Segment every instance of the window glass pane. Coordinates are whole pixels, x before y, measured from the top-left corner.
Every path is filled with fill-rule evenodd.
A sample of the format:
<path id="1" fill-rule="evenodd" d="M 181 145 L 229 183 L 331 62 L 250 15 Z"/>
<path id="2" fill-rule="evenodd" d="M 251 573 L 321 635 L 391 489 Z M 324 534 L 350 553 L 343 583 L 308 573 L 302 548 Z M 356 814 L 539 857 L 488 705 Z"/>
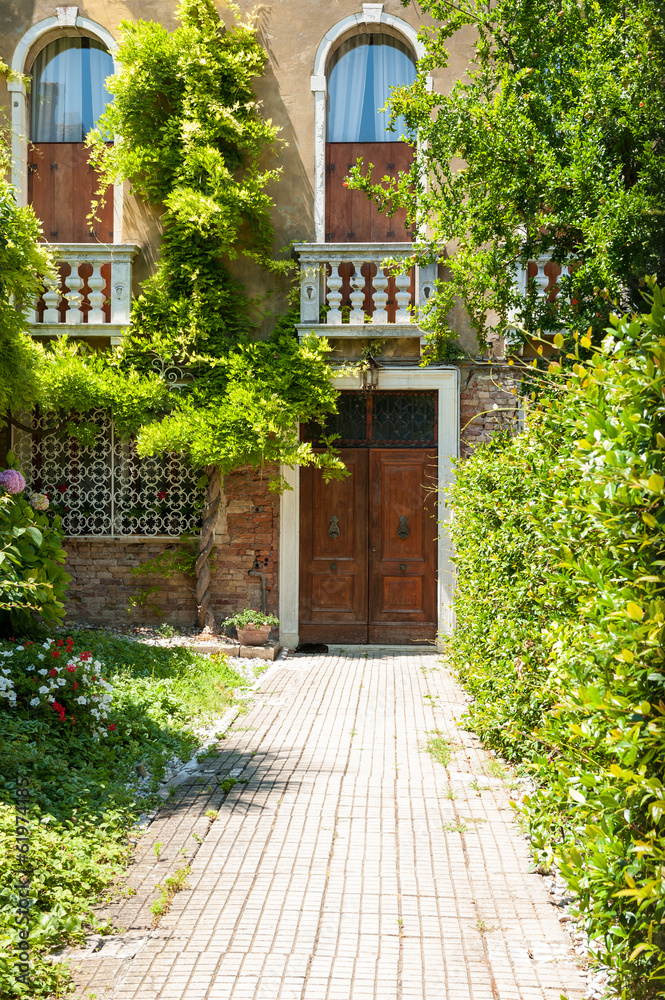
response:
<path id="1" fill-rule="evenodd" d="M 89 131 L 95 126 L 111 97 L 104 84 L 105 79 L 113 74 L 113 59 L 101 42 L 84 37 L 76 38 L 59 38 L 46 46 L 36 57 L 32 72 L 31 137 L 33 142 L 82 142 Z"/>
<path id="2" fill-rule="evenodd" d="M 372 445 L 379 447 L 393 446 L 412 447 L 436 445 L 436 392 L 376 392 L 372 394 Z"/>
<path id="3" fill-rule="evenodd" d="M 407 129 L 402 118 L 396 121 L 393 132 L 385 131 L 389 120 L 388 113 L 379 111 L 389 98 L 391 86 L 410 85 L 415 80 L 416 68 L 413 57 L 405 45 L 391 36 L 365 33 L 354 36 L 341 44 L 332 57 L 328 77 L 328 107 L 327 142 L 355 142 L 398 141 Z"/>
<path id="4" fill-rule="evenodd" d="M 335 434 L 335 446 L 357 446 L 367 443 L 367 394 L 360 392 L 350 392 L 346 391 L 341 393 L 338 399 L 338 412 L 328 419 L 324 428 L 317 424 L 309 423 L 303 429 L 303 439 L 320 446 L 324 437 Z"/>

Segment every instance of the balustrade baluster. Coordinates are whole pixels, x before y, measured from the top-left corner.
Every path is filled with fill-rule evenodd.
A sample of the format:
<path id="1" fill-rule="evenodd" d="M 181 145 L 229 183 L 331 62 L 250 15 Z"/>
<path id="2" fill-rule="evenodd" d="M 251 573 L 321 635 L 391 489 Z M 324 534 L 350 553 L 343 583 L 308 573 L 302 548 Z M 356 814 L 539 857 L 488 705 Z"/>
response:
<path id="1" fill-rule="evenodd" d="M 397 290 L 396 295 L 397 307 L 395 318 L 395 323 L 404 324 L 410 323 L 410 314 L 408 309 L 410 302 L 410 294 L 409 289 L 411 278 L 409 271 L 397 275 L 395 279 Z"/>
<path id="2" fill-rule="evenodd" d="M 365 322 L 364 303 L 365 293 L 365 279 L 361 272 L 363 261 L 353 261 L 354 273 L 350 280 L 352 290 L 350 296 L 352 307 L 349 319 L 350 325 L 363 325 Z"/>
<path id="3" fill-rule="evenodd" d="M 377 264 L 377 273 L 371 280 L 375 290 L 372 297 L 374 305 L 373 320 L 373 324 L 384 324 L 388 323 L 388 315 L 386 307 L 388 299 L 387 288 L 389 280 L 385 273 L 380 260 Z"/>
<path id="4" fill-rule="evenodd" d="M 342 321 L 341 305 L 342 299 L 341 291 L 343 280 L 339 273 L 339 269 L 341 262 L 332 260 L 331 263 L 331 273 L 327 279 L 328 291 L 327 302 L 330 307 L 326 317 L 326 321 L 328 325 L 341 325 Z"/>
<path id="5" fill-rule="evenodd" d="M 45 303 L 45 310 L 43 316 L 43 323 L 50 323 L 57 324 L 61 322 L 60 312 L 57 308 L 61 298 L 61 287 L 49 285 L 45 290 L 43 294 L 43 298 Z"/>
<path id="6" fill-rule="evenodd" d="M 70 325 L 80 324 L 83 318 L 80 308 L 83 298 L 80 292 L 80 289 L 84 283 L 78 272 L 80 261 L 75 259 L 69 261 L 71 268 L 71 273 L 66 279 L 66 283 L 69 290 L 67 297 L 69 308 L 65 315 L 65 322 Z"/>
<path id="7" fill-rule="evenodd" d="M 547 260 L 540 260 L 536 262 L 537 272 L 534 279 L 536 284 L 537 292 L 538 297 L 546 297 L 546 290 L 549 283 L 549 277 L 545 272 L 545 266 L 550 262 Z"/>
<path id="8" fill-rule="evenodd" d="M 101 274 L 102 263 L 92 263 L 93 270 L 92 274 L 88 279 L 88 284 L 91 290 L 88 297 L 91 308 L 88 313 L 88 323 L 105 323 L 106 319 L 102 307 L 104 303 L 105 297 L 102 290 L 106 284 L 105 279 Z"/>

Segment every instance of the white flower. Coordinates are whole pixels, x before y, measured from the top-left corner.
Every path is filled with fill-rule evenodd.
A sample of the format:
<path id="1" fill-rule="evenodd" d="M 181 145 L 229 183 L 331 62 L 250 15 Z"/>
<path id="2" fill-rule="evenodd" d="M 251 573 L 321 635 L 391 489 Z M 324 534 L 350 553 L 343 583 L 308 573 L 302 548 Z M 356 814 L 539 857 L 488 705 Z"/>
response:
<path id="1" fill-rule="evenodd" d="M 43 676 L 45 676 L 49 673 L 48 672 L 46 668 L 42 668 L 38 670 L 37 673 Z"/>
<path id="2" fill-rule="evenodd" d="M 87 699 L 83 696 L 79 696 L 76 700 L 79 704 L 83 705 L 87 705 Z"/>
<path id="3" fill-rule="evenodd" d="M 52 703 L 56 700 L 55 699 L 53 695 L 49 695 L 48 700 L 51 704 Z"/>
<path id="4" fill-rule="evenodd" d="M 46 649 L 46 650 L 50 649 L 50 647 L 52 643 L 53 640 L 48 639 L 47 642 L 44 643 L 42 648 Z"/>
<path id="5" fill-rule="evenodd" d="M 60 686 L 64 686 L 66 683 L 66 679 L 62 677 L 58 677 L 60 678 L 57 678 L 57 685 Z"/>
<path id="6" fill-rule="evenodd" d="M 39 690 L 39 694 L 48 694 L 50 689 L 50 688 L 46 686 L 42 686 L 37 690 Z"/>
<path id="7" fill-rule="evenodd" d="M 37 654 L 37 658 L 40 660 L 43 660 L 44 658 L 44 654 Z"/>
<path id="8" fill-rule="evenodd" d="M 40 704 L 40 698 L 36 697 L 30 700 L 30 706 L 34 707 Z"/>
<path id="9" fill-rule="evenodd" d="M 14 648 L 18 651 L 20 651 L 24 650 L 24 646 L 20 645 L 18 646 L 17 646 Z"/>
<path id="10" fill-rule="evenodd" d="M 102 665 L 100 661 L 99 660 L 95 660 L 94 662 L 93 660 L 93 666 L 98 669 L 100 669 Z"/>

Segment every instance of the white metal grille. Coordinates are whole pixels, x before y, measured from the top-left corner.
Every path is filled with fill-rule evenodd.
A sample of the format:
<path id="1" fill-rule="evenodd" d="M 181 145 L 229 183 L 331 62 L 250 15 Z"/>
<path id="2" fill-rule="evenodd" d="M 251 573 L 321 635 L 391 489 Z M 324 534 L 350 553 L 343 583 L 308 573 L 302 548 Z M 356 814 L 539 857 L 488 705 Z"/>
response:
<path id="1" fill-rule="evenodd" d="M 38 432 L 53 421 L 32 417 L 33 434 L 14 429 L 14 451 L 30 491 L 47 493 L 51 510 L 61 515 L 64 530 L 67 536 L 179 536 L 184 533 L 198 531 L 204 496 L 197 486 L 201 474 L 184 463 L 179 456 L 169 455 L 139 458 L 133 441 L 122 440 L 116 437 L 110 415 L 99 410 L 89 417 L 101 428 L 91 446 L 83 446 L 74 438 L 52 434 L 42 437 Z"/>

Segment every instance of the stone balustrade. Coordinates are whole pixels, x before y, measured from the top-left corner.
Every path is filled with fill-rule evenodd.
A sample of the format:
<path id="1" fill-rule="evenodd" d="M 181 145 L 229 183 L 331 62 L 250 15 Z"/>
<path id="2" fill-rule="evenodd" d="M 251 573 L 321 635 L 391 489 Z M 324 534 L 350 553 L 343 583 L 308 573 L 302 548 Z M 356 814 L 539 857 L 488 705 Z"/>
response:
<path id="1" fill-rule="evenodd" d="M 127 244 L 54 244 L 53 248 L 58 261 L 59 283 L 54 287 L 46 287 L 33 311 L 32 322 L 32 335 L 59 335 L 76 331 L 77 335 L 110 337 L 113 344 L 119 342 L 130 318 L 132 261 L 138 251 L 138 246 Z"/>
<path id="2" fill-rule="evenodd" d="M 335 337 L 399 337 L 421 335 L 416 325 L 419 309 L 434 292 L 437 273 L 437 262 L 426 266 L 406 267 L 397 274 L 382 265 L 386 258 L 408 260 L 414 251 L 411 243 L 364 244 L 360 243 L 328 243 L 324 244 L 296 244 L 294 248 L 299 255 L 301 271 L 301 302 L 299 332 L 304 335 L 310 332 Z"/>

